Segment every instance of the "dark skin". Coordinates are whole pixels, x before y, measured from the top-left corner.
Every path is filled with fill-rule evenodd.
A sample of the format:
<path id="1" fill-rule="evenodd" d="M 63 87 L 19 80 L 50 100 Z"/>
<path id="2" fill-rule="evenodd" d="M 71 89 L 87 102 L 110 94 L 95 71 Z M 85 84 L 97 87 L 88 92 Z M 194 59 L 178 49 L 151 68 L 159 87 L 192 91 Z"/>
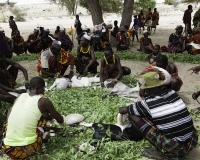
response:
<path id="1" fill-rule="evenodd" d="M 19 64 L 15 62 L 12 61 L 12 60 L 5 58 L 0 58 L 0 62 L 2 70 L 0 73 L 2 77 L 0 80 L 0 88 L 7 92 L 15 92 L 21 94 L 21 93 L 25 93 L 27 91 L 23 89 L 19 90 L 18 90 L 5 86 L 4 83 L 6 81 L 6 77 L 5 77 L 7 74 L 7 68 L 10 64 L 13 68 L 14 67 L 22 71 L 25 78 L 26 83 L 25 84 L 26 89 L 28 89 L 29 84 L 28 79 L 28 77 L 27 70 Z M 17 74 L 16 77 L 12 77 L 15 78 L 17 78 Z"/>
<path id="2" fill-rule="evenodd" d="M 42 114 L 43 114 L 42 117 L 44 117 L 48 119 L 49 119 L 49 117 L 55 118 L 58 123 L 62 123 L 64 122 L 63 117 L 63 116 L 56 111 L 52 103 L 49 99 L 45 98 L 41 98 L 38 102 L 38 107 Z M 41 88 L 40 89 L 32 88 L 29 89 L 30 93 L 28 94 L 31 96 L 42 94 L 43 95 L 45 90 L 45 86 Z M 8 118 L 9 118 L 10 113 L 12 112 L 12 107 L 11 109 L 8 113 L 7 119 Z"/>
<path id="3" fill-rule="evenodd" d="M 113 55 L 114 53 L 110 50 L 106 51 L 104 51 L 104 54 L 108 62 L 109 66 L 109 71 L 108 69 L 109 75 L 112 75 L 113 71 L 114 73 L 115 68 L 115 64 L 113 62 Z M 120 59 L 118 55 L 115 55 L 115 61 L 117 65 L 117 67 L 119 72 L 116 78 L 115 77 L 115 82 L 112 83 L 110 87 L 114 87 L 114 85 L 117 81 L 118 80 L 123 76 L 123 70 L 121 64 Z M 104 70 L 105 65 L 106 67 L 106 62 L 104 58 L 102 58 L 101 61 L 100 73 L 100 77 L 101 87 L 105 87 L 103 82 L 104 82 L 105 79 L 104 78 L 103 72 Z"/>
<path id="4" fill-rule="evenodd" d="M 158 56 L 161 55 L 160 51 L 160 47 L 156 46 L 154 46 L 154 52 L 149 54 L 147 57 L 147 61 L 151 64 L 155 61 Z"/>
<path id="5" fill-rule="evenodd" d="M 2 101 L 13 104 L 15 100 L 17 97 L 14 96 L 5 91 L 0 89 L 0 101 Z"/>
<path id="6" fill-rule="evenodd" d="M 61 48 L 56 48 L 52 46 L 51 45 L 50 49 L 52 53 L 53 53 L 55 57 L 52 63 L 49 67 L 50 67 L 48 72 L 47 69 L 48 68 L 42 68 L 41 70 L 42 74 L 47 75 L 49 77 L 50 77 L 54 78 L 55 76 L 55 75 L 54 71 L 57 65 L 58 61 L 57 62 L 57 57 L 60 52 Z M 68 67 L 69 66 L 63 65 L 62 69 L 59 76 L 58 77 L 58 78 L 63 77 L 64 74 Z M 69 77 L 72 77 L 73 76 L 73 71 L 72 71 L 74 67 L 74 65 L 70 65 L 70 69 L 72 72 L 70 72 Z"/>
<path id="7" fill-rule="evenodd" d="M 90 58 L 83 56 L 82 57 L 83 61 L 84 59 L 89 61 L 89 63 L 86 67 L 83 73 L 84 76 L 87 76 L 88 74 L 88 70 L 89 68 L 95 61 L 96 60 L 93 47 L 90 48 L 91 59 L 92 57 L 91 61 Z M 84 52 L 87 51 L 88 45 L 89 47 L 89 42 L 86 38 L 82 37 L 81 38 L 80 45 L 77 49 L 77 57 L 80 58 L 81 58 L 80 55 L 80 48 L 83 47 L 83 50 Z"/>
<path id="8" fill-rule="evenodd" d="M 150 49 L 145 46 L 148 46 L 150 44 L 152 47 L 153 49 L 153 45 L 152 42 L 150 38 L 148 38 L 148 33 L 146 33 L 144 34 L 144 38 L 142 42 L 141 44 L 140 42 L 140 51 L 142 47 L 143 47 L 148 50 Z"/>

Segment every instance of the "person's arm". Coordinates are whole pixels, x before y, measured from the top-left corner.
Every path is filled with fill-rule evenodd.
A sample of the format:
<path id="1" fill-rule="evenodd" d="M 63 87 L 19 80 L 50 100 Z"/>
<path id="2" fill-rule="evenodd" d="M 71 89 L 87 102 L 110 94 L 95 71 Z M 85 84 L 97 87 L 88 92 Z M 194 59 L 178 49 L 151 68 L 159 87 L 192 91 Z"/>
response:
<path id="1" fill-rule="evenodd" d="M 51 114 L 49 115 L 51 116 L 59 123 L 63 123 L 64 121 L 63 116 L 57 112 L 52 103 L 49 99 L 45 98 L 41 98 L 38 102 L 38 108 L 40 109 L 41 113 L 45 113 L 47 110 L 47 113 Z"/>
<path id="2" fill-rule="evenodd" d="M 119 72 L 115 79 L 117 81 L 123 76 L 123 72 L 121 64 L 120 59 L 118 55 L 115 55 L 115 59 L 117 64 L 118 70 Z"/>
<path id="3" fill-rule="evenodd" d="M 147 105 L 145 100 L 142 100 L 142 101 L 134 103 L 134 104 L 129 105 L 125 107 L 120 107 L 119 109 L 119 113 L 124 114 L 129 113 L 127 114 L 134 115 L 144 117 L 151 117 L 150 111 L 148 107 L 145 107 L 149 105 Z"/>
<path id="4" fill-rule="evenodd" d="M 197 67 L 193 67 L 187 70 L 188 71 L 192 70 L 190 71 L 192 71 L 191 75 L 192 73 L 199 74 L 200 68 L 200 66 L 195 66 Z"/>
<path id="5" fill-rule="evenodd" d="M 104 71 L 105 61 L 103 57 L 101 60 L 100 73 L 100 79 L 101 87 L 104 87 L 104 73 L 103 75 Z"/>
<path id="6" fill-rule="evenodd" d="M 77 58 L 81 58 L 80 55 L 80 50 L 81 46 L 78 46 L 77 49 Z"/>
<path id="7" fill-rule="evenodd" d="M 24 76 L 26 84 L 25 82 L 26 89 L 28 84 L 29 84 L 28 79 L 28 74 L 26 69 L 19 64 L 11 60 L 6 58 L 6 62 L 11 65 L 17 68 L 22 71 L 22 72 Z"/>
<path id="8" fill-rule="evenodd" d="M 91 58 L 92 58 L 89 63 L 86 67 L 87 71 L 89 67 L 95 62 L 96 58 L 95 56 L 93 47 L 91 47 L 90 50 Z"/>
<path id="9" fill-rule="evenodd" d="M 152 40 L 149 38 L 151 46 L 153 47 L 151 48 L 155 48 L 153 46 Z"/>

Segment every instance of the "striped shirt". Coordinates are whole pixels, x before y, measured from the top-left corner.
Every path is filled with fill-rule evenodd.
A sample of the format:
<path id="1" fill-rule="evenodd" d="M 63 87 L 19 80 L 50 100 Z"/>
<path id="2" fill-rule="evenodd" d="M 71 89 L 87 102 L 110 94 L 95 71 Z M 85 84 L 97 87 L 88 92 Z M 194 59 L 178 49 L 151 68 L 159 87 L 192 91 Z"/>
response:
<path id="1" fill-rule="evenodd" d="M 131 105 L 127 106 L 128 112 L 130 114 L 148 118 L 157 128 L 159 131 L 168 137 L 171 138 L 176 141 L 180 141 L 184 142 L 192 136 L 193 126 L 193 122 L 190 113 L 189 113 L 185 104 L 181 98 L 179 96 L 174 90 L 167 89 L 165 90 L 161 90 L 158 92 L 148 97 L 141 101 Z"/>

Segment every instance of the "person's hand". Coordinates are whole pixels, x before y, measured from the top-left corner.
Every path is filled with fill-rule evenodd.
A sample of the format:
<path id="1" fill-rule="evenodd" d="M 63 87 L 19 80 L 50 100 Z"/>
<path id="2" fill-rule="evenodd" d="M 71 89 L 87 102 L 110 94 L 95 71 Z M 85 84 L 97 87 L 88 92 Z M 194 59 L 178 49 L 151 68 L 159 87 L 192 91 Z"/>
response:
<path id="1" fill-rule="evenodd" d="M 199 74 L 200 68 L 200 66 L 195 66 L 197 67 L 193 67 L 187 70 L 188 71 L 190 71 L 191 69 L 192 73 L 190 74 L 196 73 L 194 74 Z"/>
<path id="2" fill-rule="evenodd" d="M 120 114 L 124 114 L 128 113 L 128 111 L 127 107 L 121 107 L 120 106 L 119 111 Z"/>
<path id="3" fill-rule="evenodd" d="M 88 68 L 86 67 L 83 73 L 84 76 L 87 76 L 88 74 Z"/>
<path id="4" fill-rule="evenodd" d="M 199 97 L 200 93 L 200 92 L 195 92 L 192 94 L 192 98 L 195 100 Z"/>
<path id="5" fill-rule="evenodd" d="M 18 89 L 20 90 L 15 90 L 15 92 L 19 94 L 24 93 L 26 93 L 26 89 Z"/>
<path id="6" fill-rule="evenodd" d="M 114 88 L 115 83 L 113 82 L 111 82 L 107 84 L 106 87 L 109 88 Z"/>
<path id="7" fill-rule="evenodd" d="M 29 89 L 29 82 L 25 82 L 25 88 L 28 89 Z"/>

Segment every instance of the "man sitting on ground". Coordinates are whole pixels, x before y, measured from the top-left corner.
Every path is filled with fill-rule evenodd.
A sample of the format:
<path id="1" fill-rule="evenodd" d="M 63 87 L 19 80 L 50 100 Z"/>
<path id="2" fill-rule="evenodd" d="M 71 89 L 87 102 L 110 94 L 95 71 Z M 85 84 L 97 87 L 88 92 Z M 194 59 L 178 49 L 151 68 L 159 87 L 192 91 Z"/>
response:
<path id="1" fill-rule="evenodd" d="M 43 50 L 45 50 L 51 46 L 53 40 L 49 37 L 50 33 L 49 35 L 50 32 L 49 29 L 44 29 L 46 30 L 41 30 L 41 34 L 40 32 L 39 36 L 42 36 L 38 39 L 40 40 L 38 44 L 37 45 L 38 51 L 41 52 Z"/>
<path id="2" fill-rule="evenodd" d="M 80 73 L 78 74 L 84 74 L 82 75 L 87 76 L 89 71 L 94 74 L 98 73 L 97 72 L 97 67 L 99 64 L 96 60 L 95 53 L 94 55 L 94 50 L 92 46 L 90 46 L 90 43 L 91 37 L 87 35 L 87 33 L 82 36 L 84 37 L 81 37 L 81 41 L 80 44 L 77 49 L 76 66 L 76 72 Z"/>
<path id="3" fill-rule="evenodd" d="M 185 43 L 186 38 L 182 35 L 183 29 L 184 28 L 180 25 L 179 25 L 175 28 L 176 32 L 171 34 L 169 38 L 168 49 L 170 53 L 181 53 L 183 52 L 185 48 L 184 49 L 184 44 L 182 43 Z"/>
<path id="4" fill-rule="evenodd" d="M 5 36 L 5 33 L 3 29 L 1 27 L 0 30 L 0 50 L 3 54 L 4 52 L 5 57 L 10 59 L 12 56 L 12 52 L 13 48 L 11 48 L 11 41 L 13 41 L 9 38 Z"/>
<path id="5" fill-rule="evenodd" d="M 39 53 L 39 51 L 37 47 L 37 45 L 39 42 L 39 36 L 38 38 L 39 34 L 39 28 L 38 27 L 34 29 L 33 33 L 29 35 L 27 40 L 26 43 L 26 47 L 29 53 Z"/>
<path id="6" fill-rule="evenodd" d="M 145 31 L 143 33 L 144 37 L 141 37 L 140 40 L 140 51 L 148 54 L 153 52 L 154 50 L 151 38 L 148 38 L 149 32 Z"/>
<path id="7" fill-rule="evenodd" d="M 73 43 L 69 37 L 66 33 L 65 28 L 61 26 L 60 25 L 60 30 L 58 34 L 57 35 L 57 40 L 61 41 L 61 47 L 67 51 L 72 51 L 73 45 Z"/>
<path id="8" fill-rule="evenodd" d="M 131 73 L 131 69 L 130 68 L 121 66 L 121 64 L 119 56 L 113 53 L 112 48 L 109 46 L 107 46 L 104 51 L 104 56 L 101 60 L 100 75 L 101 88 L 102 87 L 104 87 L 104 80 L 111 78 L 115 79 L 114 80 L 111 87 L 114 87 L 114 84 L 124 75 L 129 75 Z"/>
<path id="9" fill-rule="evenodd" d="M 123 26 L 121 26 L 118 33 L 117 33 L 116 37 L 116 41 L 117 51 L 123 51 L 128 49 L 129 42 L 128 38 L 125 33 L 126 31 L 125 27 Z"/>
<path id="10" fill-rule="evenodd" d="M 147 60 L 150 64 L 154 63 L 161 54 L 160 51 L 160 45 L 156 45 L 155 44 L 153 53 L 151 53 L 147 56 Z"/>
<path id="11" fill-rule="evenodd" d="M 74 65 L 75 64 L 73 55 L 72 55 L 62 48 L 61 47 L 61 42 L 56 40 L 55 39 L 52 43 L 51 47 L 50 47 L 43 52 L 42 52 L 40 57 L 38 60 L 37 71 L 40 76 L 54 77 L 58 77 L 63 76 L 69 65 L 70 65 L 70 73 L 69 75 L 70 79 L 73 75 L 73 71 Z"/>
<path id="12" fill-rule="evenodd" d="M 45 135 L 44 132 L 44 128 L 46 125 L 47 120 L 51 120 L 52 118 L 56 119 L 58 123 L 63 123 L 64 119 L 62 115 L 57 112 L 53 105 L 51 101 L 43 96 L 44 93 L 45 83 L 43 79 L 39 77 L 35 77 L 31 79 L 29 89 L 29 93 L 24 93 L 19 96 L 15 102 L 13 106 L 8 113 L 7 118 L 7 123 L 6 127 L 4 131 L 3 143 L 0 149 L 3 153 L 7 154 L 11 159 L 25 159 L 30 157 L 37 153 L 41 150 L 43 141 Z"/>
<path id="13" fill-rule="evenodd" d="M 16 33 L 13 37 L 12 35 L 12 48 L 14 48 L 14 53 L 18 55 L 21 54 L 25 52 L 25 45 L 23 37 L 21 36 L 19 31 L 16 31 Z"/>
<path id="14" fill-rule="evenodd" d="M 200 33 L 199 29 L 195 28 L 194 28 L 192 32 L 192 34 L 187 41 L 187 42 L 191 43 L 191 42 L 195 43 L 192 45 L 188 48 L 187 48 L 189 53 L 194 55 L 199 54 L 200 54 Z"/>
<path id="15" fill-rule="evenodd" d="M 27 90 L 28 88 L 29 83 L 28 80 L 28 75 L 26 69 L 19 64 L 7 58 L 5 58 L 4 54 L 0 52 L 0 87 L 1 91 L 0 96 L 0 100 L 3 101 L 13 104 L 16 97 L 6 92 L 15 92 L 21 94 L 26 92 L 26 90 L 17 90 L 14 88 L 16 85 L 17 84 L 16 81 L 18 74 L 18 70 L 20 70 L 22 71 L 25 78 L 25 86 Z M 8 66 L 12 66 L 10 67 L 8 69 Z"/>
<path id="16" fill-rule="evenodd" d="M 196 130 L 194 126 L 192 118 L 185 104 L 176 92 L 164 86 L 169 83 L 165 80 L 166 78 L 162 81 L 162 76 L 156 72 L 150 72 L 143 74 L 139 80 L 141 84 L 140 88 L 146 91 L 147 97 L 141 101 L 135 103 L 128 106 L 119 108 L 119 113 L 124 114 L 128 113 L 130 122 L 141 132 L 142 136 L 152 144 L 156 149 L 156 150 L 145 149 L 142 151 L 142 155 L 149 158 L 156 159 L 182 159 L 197 145 L 198 139 L 198 135 Z M 170 75 L 166 75 L 169 77 Z"/>

